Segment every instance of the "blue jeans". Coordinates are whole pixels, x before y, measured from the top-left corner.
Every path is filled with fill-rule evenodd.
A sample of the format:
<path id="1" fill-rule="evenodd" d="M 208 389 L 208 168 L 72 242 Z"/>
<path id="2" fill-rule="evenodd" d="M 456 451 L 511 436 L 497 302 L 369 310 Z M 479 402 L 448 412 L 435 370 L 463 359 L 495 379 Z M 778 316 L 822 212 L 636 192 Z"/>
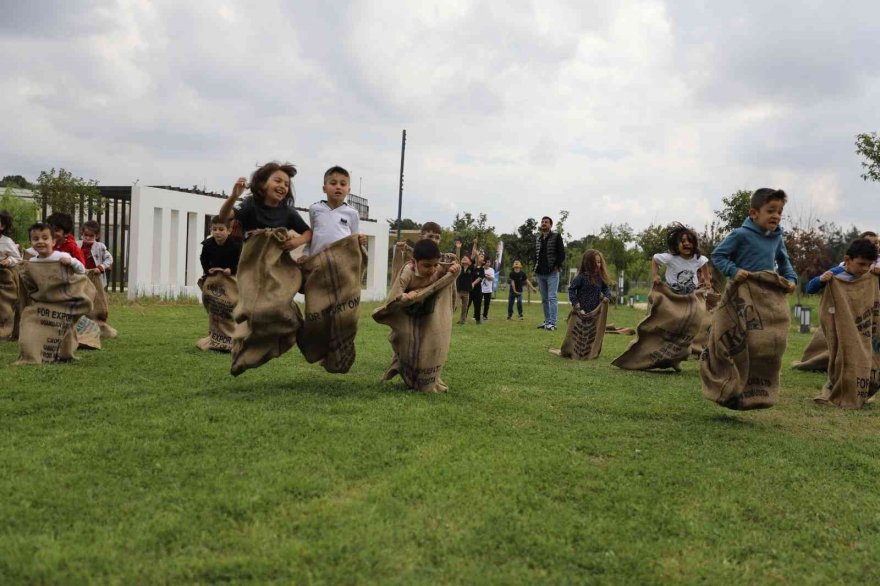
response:
<path id="1" fill-rule="evenodd" d="M 545 323 L 556 325 L 558 308 L 557 294 L 560 274 L 557 270 L 548 274 L 536 274 L 536 278 L 538 283 L 538 287 L 542 300 L 542 306 L 545 319 Z"/>
<path id="2" fill-rule="evenodd" d="M 516 301 L 519 316 L 522 317 L 523 316 L 522 307 L 522 293 L 515 294 L 512 289 L 509 291 L 508 308 L 508 318 L 512 317 L 513 314 L 514 304 Z"/>

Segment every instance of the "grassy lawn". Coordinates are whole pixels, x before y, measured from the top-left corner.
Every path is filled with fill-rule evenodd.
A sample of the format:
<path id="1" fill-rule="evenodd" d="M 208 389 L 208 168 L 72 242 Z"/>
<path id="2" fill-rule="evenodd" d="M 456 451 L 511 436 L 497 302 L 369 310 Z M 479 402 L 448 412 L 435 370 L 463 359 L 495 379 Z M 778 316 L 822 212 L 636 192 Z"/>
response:
<path id="1" fill-rule="evenodd" d="M 546 352 L 562 343 L 563 333 L 538 331 L 540 304 L 528 305 L 526 321 L 504 321 L 505 306 L 496 302 L 485 325 L 455 326 L 450 357 L 443 374 L 451 392 L 444 395 L 420 395 L 379 380 L 391 357 L 386 328 L 371 321 L 366 304 L 357 341 L 358 360 L 349 375 L 329 375 L 294 352 L 235 379 L 228 375 L 229 356 L 201 353 L 193 344 L 207 329 L 203 309 L 197 305 L 116 305 L 109 320 L 121 333 L 100 352 L 79 351 L 80 361 L 60 366 L 14 367 L 17 345 L 0 343 L 0 584 L 79 583 L 490 584 L 651 583 L 778 584 L 875 583 L 880 580 L 880 508 L 877 407 L 851 412 L 812 404 L 824 376 L 783 369 L 781 402 L 770 411 L 730 413 L 701 398 L 697 362 L 687 362 L 681 375 L 623 372 L 609 365 L 632 338 L 608 335 L 599 361 L 575 364 Z M 799 357 L 809 338 L 792 329 L 785 364 Z M 634 326 L 642 313 L 624 307 L 612 310 L 609 322 Z"/>

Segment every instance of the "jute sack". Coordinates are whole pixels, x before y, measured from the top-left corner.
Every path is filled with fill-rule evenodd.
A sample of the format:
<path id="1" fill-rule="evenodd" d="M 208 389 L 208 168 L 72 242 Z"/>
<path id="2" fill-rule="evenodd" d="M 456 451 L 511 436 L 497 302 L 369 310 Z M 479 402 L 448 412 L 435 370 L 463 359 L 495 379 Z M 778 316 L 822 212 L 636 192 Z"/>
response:
<path id="1" fill-rule="evenodd" d="M 713 290 L 709 289 L 706 292 L 706 312 L 704 313 L 703 320 L 694 339 L 691 344 L 690 349 L 692 359 L 699 360 L 703 349 L 708 341 L 712 321 L 714 312 L 720 302 L 721 296 Z"/>
<path id="2" fill-rule="evenodd" d="M 95 288 L 96 294 L 93 301 L 94 307 L 88 317 L 97 324 L 102 338 L 115 338 L 118 334 L 116 329 L 107 324 L 108 314 L 108 303 L 103 281 L 100 272 L 95 269 L 90 269 L 85 272 L 87 277 Z"/>
<path id="3" fill-rule="evenodd" d="M 395 245 L 393 248 L 391 270 L 391 276 L 392 282 L 396 279 L 402 269 L 412 258 L 412 250 L 407 246 L 399 246 Z"/>
<path id="4" fill-rule="evenodd" d="M 706 290 L 699 290 L 687 295 L 675 293 L 666 284 L 654 285 L 650 294 L 649 313 L 637 326 L 637 336 L 623 353 L 611 363 L 621 369 L 640 370 L 671 368 L 680 372 L 679 364 L 690 356 L 692 342 L 699 333 L 706 314 Z"/>
<path id="5" fill-rule="evenodd" d="M 224 275 L 221 270 L 212 274 L 202 276 L 197 283 L 201 291 L 202 303 L 205 308 L 209 318 L 208 329 L 208 335 L 198 340 L 196 344 L 198 348 L 204 351 L 231 352 L 235 323 L 233 319 L 233 312 L 239 299 L 238 283 L 236 277 Z"/>
<path id="6" fill-rule="evenodd" d="M 442 369 L 446 361 L 450 344 L 455 297 L 455 281 L 457 274 L 447 273 L 431 285 L 418 290 L 413 299 L 407 294 L 390 300 L 372 312 L 374 321 L 391 327 L 389 338 L 394 354 L 391 365 L 383 376 L 383 380 L 390 380 L 398 373 L 408 387 L 419 391 L 436 393 L 445 392 L 448 388 L 441 378 Z"/>
<path id="7" fill-rule="evenodd" d="M 565 338 L 560 349 L 550 349 L 549 351 L 560 356 L 577 360 L 589 360 L 597 358 L 600 354 L 605 333 L 608 309 L 608 303 L 600 303 L 595 309 L 588 313 L 584 314 L 572 308 L 567 318 L 567 329 Z"/>
<path id="8" fill-rule="evenodd" d="M 57 262 L 46 262 L 34 263 L 28 262 L 22 264 L 20 275 L 23 288 L 30 299 L 22 314 L 19 342 L 20 354 L 16 364 L 30 364 L 72 360 L 78 344 L 74 324 L 83 316 L 88 314 L 93 308 L 94 287 L 84 275 L 74 273 L 69 267 Z"/>
<path id="9" fill-rule="evenodd" d="M 0 340 L 13 340 L 17 339 L 21 313 L 19 265 L 9 267 L 0 266 Z"/>
<path id="10" fill-rule="evenodd" d="M 807 346 L 801 359 L 792 363 L 792 367 L 799 370 L 808 371 L 828 371 L 829 351 L 823 327 L 820 325 Z"/>
<path id="11" fill-rule="evenodd" d="M 233 313 L 233 318 L 236 323 L 233 339 L 231 375 L 237 376 L 249 368 L 254 368 L 287 352 L 296 342 L 297 333 L 302 323 L 302 315 L 293 298 L 302 285 L 302 275 L 299 267 L 282 245 L 288 238 L 288 231 L 283 228 L 255 230 L 243 245 L 237 274 L 239 301 Z"/>
<path id="12" fill-rule="evenodd" d="M 74 330 L 75 332 L 79 349 L 91 349 L 98 350 L 102 349 L 101 339 L 102 337 L 101 330 L 98 323 L 83 315 L 76 323 Z"/>
<path id="13" fill-rule="evenodd" d="M 308 363 L 320 361 L 325 370 L 332 373 L 344 373 L 349 371 L 355 359 L 355 340 L 360 312 L 361 281 L 366 261 L 366 256 L 358 241 L 358 235 L 353 235 L 334 243 L 309 258 L 299 266 L 303 272 L 305 301 L 304 322 L 297 338 L 297 344 Z"/>
<path id="14" fill-rule="evenodd" d="M 828 381 L 815 401 L 832 403 L 842 408 L 858 409 L 880 389 L 880 293 L 876 276 L 866 274 L 853 281 L 846 282 L 833 278 L 827 283 L 820 306 L 820 319 L 827 341 L 829 355 L 828 366 Z"/>
<path id="15" fill-rule="evenodd" d="M 730 409 L 743 410 L 766 408 L 774 405 L 778 395 L 781 360 L 786 347 L 790 317 L 787 299 L 788 281 L 774 272 L 762 271 L 749 274 L 748 278 L 740 283 L 730 280 L 722 297 L 720 306 L 715 310 L 707 344 L 702 353 L 700 366 L 703 397 Z"/>

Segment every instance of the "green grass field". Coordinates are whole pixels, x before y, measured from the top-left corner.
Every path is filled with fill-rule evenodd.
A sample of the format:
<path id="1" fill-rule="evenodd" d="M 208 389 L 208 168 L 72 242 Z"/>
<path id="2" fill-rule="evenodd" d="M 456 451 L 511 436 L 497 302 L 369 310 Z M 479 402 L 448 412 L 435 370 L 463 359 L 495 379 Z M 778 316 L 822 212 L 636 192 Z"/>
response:
<path id="1" fill-rule="evenodd" d="M 877 407 L 851 412 L 812 403 L 824 377 L 783 369 L 781 400 L 771 411 L 729 412 L 701 398 L 697 362 L 687 362 L 681 374 L 622 372 L 609 365 L 632 338 L 608 335 L 599 361 L 577 364 L 546 352 L 562 342 L 563 332 L 536 331 L 541 305 L 530 305 L 525 322 L 503 320 L 506 307 L 496 302 L 488 324 L 456 326 L 444 375 L 449 393 L 425 396 L 379 380 L 391 357 L 386 328 L 369 320 L 370 304 L 363 307 L 355 367 L 346 375 L 330 375 L 293 352 L 235 379 L 228 375 L 229 355 L 203 354 L 193 345 L 206 329 L 204 310 L 198 305 L 116 305 L 109 320 L 121 334 L 98 352 L 81 351 L 75 364 L 15 368 L 16 344 L 0 343 L 0 584 L 159 583 L 406 584 L 569 584 L 573 583 L 844 584 L 880 582 L 880 508 Z M 784 363 L 799 357 L 810 336 L 793 333 Z M 640 312 L 614 308 L 608 321 L 635 326 Z"/>

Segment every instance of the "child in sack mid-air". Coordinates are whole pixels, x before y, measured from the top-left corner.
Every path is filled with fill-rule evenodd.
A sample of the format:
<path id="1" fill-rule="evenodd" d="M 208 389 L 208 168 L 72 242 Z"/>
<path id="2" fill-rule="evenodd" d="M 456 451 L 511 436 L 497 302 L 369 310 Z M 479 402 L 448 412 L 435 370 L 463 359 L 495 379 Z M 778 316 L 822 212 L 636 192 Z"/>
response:
<path id="1" fill-rule="evenodd" d="M 432 239 L 422 239 L 413 248 L 413 262 L 407 263 L 393 283 L 388 296 L 389 301 L 395 299 L 403 294 L 411 294 L 410 297 L 414 297 L 413 292 L 428 286 L 436 281 L 448 272 L 455 273 L 459 272 L 459 264 L 453 264 L 447 268 L 440 265 L 441 254 L 437 245 Z"/>
<path id="2" fill-rule="evenodd" d="M 692 294 L 697 288 L 710 282 L 707 263 L 708 258 L 700 254 L 697 235 L 692 229 L 679 223 L 674 223 L 668 228 L 667 239 L 668 253 L 658 253 L 653 255 L 651 266 L 652 279 L 655 285 L 660 285 L 662 281 L 658 273 L 658 265 L 666 266 L 665 277 L 666 283 L 673 292 L 683 295 Z"/>
<path id="3" fill-rule="evenodd" d="M 84 264 L 87 270 L 91 269 L 95 269 L 99 271 L 101 275 L 101 280 L 106 288 L 106 279 L 105 272 L 111 269 L 114 261 L 105 244 L 99 241 L 100 231 L 100 226 L 98 221 L 90 220 L 82 224 L 81 229 L 81 235 L 82 239 L 75 244 L 81 249 L 85 260 Z"/>
<path id="4" fill-rule="evenodd" d="M 227 276 L 236 276 L 242 245 L 239 240 L 231 236 L 228 222 L 223 221 L 219 216 L 213 216 L 211 220 L 211 236 L 202 242 L 202 251 L 200 255 L 200 262 L 205 275 L 220 271 Z"/>
<path id="5" fill-rule="evenodd" d="M 867 238 L 860 238 L 853 241 L 849 246 L 845 254 L 843 263 L 810 280 L 806 286 L 806 294 L 815 294 L 821 292 L 832 278 L 837 278 L 843 281 L 852 281 L 871 271 L 877 260 L 878 254 L 876 246 Z"/>
<path id="6" fill-rule="evenodd" d="M 568 290 L 569 299 L 574 310 L 578 311 L 582 314 L 590 313 L 601 303 L 608 303 L 611 297 L 611 292 L 609 286 L 611 279 L 607 272 L 604 256 L 598 251 L 591 248 L 583 253 L 578 274 L 573 280 Z"/>
<path id="7" fill-rule="evenodd" d="M 367 246 L 367 235 L 359 233 L 359 216 L 357 211 L 345 201 L 350 192 L 350 173 L 345 169 L 336 165 L 327 170 L 324 175 L 324 183 L 322 189 L 328 199 L 313 203 L 309 208 L 309 220 L 312 230 L 312 237 L 311 241 L 304 251 L 304 255 L 299 259 L 302 263 L 309 257 L 318 253 L 329 245 L 357 233 L 360 246 Z"/>

